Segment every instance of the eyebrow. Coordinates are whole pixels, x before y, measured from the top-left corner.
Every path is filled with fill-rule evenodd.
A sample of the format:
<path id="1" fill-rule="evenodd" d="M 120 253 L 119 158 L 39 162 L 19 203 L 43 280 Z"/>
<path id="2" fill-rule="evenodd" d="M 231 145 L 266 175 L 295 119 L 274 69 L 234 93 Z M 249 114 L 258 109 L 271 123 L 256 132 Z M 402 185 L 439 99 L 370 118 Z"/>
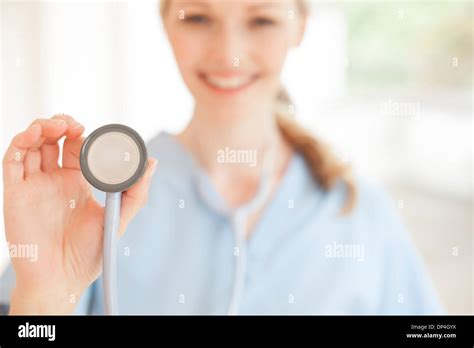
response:
<path id="1" fill-rule="evenodd" d="M 264 2 L 255 4 L 251 4 L 248 8 L 250 10 L 254 10 L 263 8 L 267 8 L 276 7 L 282 3 L 279 1 L 271 1 L 269 2 Z M 186 1 L 180 1 L 176 3 L 181 6 L 193 6 L 206 7 L 206 8 L 210 7 L 210 4 L 206 2 Z"/>
<path id="2" fill-rule="evenodd" d="M 205 7 L 209 7 L 209 4 L 205 2 L 187 1 L 180 1 L 176 3 L 181 6 L 194 6 Z"/>
<path id="3" fill-rule="evenodd" d="M 272 7 L 277 7 L 282 3 L 279 1 L 272 1 L 270 2 L 264 2 L 256 4 L 253 4 L 248 7 L 250 9 L 256 9 Z"/>

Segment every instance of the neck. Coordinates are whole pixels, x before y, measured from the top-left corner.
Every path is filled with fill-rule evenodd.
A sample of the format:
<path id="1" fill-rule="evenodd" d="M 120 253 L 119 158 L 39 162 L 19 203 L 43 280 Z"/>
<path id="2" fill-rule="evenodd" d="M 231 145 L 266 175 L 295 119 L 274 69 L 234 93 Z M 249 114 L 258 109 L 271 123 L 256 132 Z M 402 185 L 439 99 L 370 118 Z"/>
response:
<path id="1" fill-rule="evenodd" d="M 270 153 L 278 150 L 282 142 L 272 107 L 247 112 L 243 115 L 233 115 L 229 112 L 217 112 L 196 106 L 192 119 L 183 132 L 178 135 L 178 139 L 188 148 L 202 167 L 211 175 L 228 176 L 234 178 L 239 175 L 250 176 L 259 176 L 266 156 L 270 157 Z"/>
<path id="2" fill-rule="evenodd" d="M 239 115 L 233 115 L 228 112 L 216 112 L 212 114 L 210 109 L 206 112 L 202 109 L 196 108 L 192 119 L 184 131 L 177 136 L 178 140 L 191 152 L 199 164 L 209 175 L 217 190 L 231 207 L 236 207 L 248 201 L 256 195 L 264 171 L 268 174 L 267 178 L 271 193 L 275 188 L 286 168 L 292 153 L 291 146 L 285 141 L 281 135 L 272 109 L 262 110 L 258 112 L 246 112 Z"/>

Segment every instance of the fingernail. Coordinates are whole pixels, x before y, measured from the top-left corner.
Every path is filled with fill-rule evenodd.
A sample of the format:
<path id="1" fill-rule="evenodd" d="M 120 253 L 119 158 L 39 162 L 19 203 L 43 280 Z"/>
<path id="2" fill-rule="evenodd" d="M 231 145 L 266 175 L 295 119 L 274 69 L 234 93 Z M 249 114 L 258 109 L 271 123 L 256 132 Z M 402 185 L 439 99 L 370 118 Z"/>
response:
<path id="1" fill-rule="evenodd" d="M 73 127 L 73 129 L 84 128 L 84 126 L 82 124 L 78 123 Z"/>
<path id="2" fill-rule="evenodd" d="M 56 120 L 52 120 L 55 124 L 60 125 L 66 124 L 66 121 L 64 120 L 58 119 L 54 119 Z"/>
<path id="3" fill-rule="evenodd" d="M 34 124 L 32 125 L 27 129 L 34 129 L 39 128 L 39 125 L 38 124 Z"/>

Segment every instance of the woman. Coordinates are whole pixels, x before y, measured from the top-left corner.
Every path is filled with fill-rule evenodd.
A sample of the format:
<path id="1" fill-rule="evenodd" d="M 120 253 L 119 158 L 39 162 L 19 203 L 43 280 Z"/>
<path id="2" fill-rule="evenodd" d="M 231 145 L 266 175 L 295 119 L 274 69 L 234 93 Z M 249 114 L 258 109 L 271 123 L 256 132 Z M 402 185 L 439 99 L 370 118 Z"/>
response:
<path id="1" fill-rule="evenodd" d="M 119 306 L 121 314 L 163 314 L 384 313 L 437 313 L 439 309 L 435 294 L 406 233 L 383 194 L 362 180 L 352 179 L 347 169 L 287 115 L 292 108 L 280 85 L 280 74 L 288 51 L 302 40 L 309 6 L 301 0 L 233 2 L 167 0 L 160 3 L 163 22 L 183 79 L 195 99 L 193 118 L 179 135 L 161 133 L 147 144 L 151 158 L 144 178 L 123 195 L 121 232 L 129 231 L 120 241 L 118 266 Z M 85 128 L 70 116 L 58 115 L 50 119 L 36 119 L 31 127 L 14 138 L 4 157 L 5 221 L 7 239 L 11 244 L 32 243 L 38 245 L 38 262 L 17 258 L 11 259 L 17 282 L 11 294 L 10 314 L 41 313 L 103 313 L 100 274 L 104 209 L 95 198 L 80 171 L 78 156 Z M 65 135 L 62 166 L 58 166 L 58 139 Z M 153 177 L 156 163 L 155 157 L 161 161 Z"/>

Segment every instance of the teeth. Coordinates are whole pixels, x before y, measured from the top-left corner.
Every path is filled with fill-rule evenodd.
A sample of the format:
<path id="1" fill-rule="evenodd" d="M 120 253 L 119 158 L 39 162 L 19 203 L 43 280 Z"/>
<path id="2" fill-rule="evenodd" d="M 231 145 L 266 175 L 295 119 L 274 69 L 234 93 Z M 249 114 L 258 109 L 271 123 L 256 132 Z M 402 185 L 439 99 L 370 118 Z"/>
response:
<path id="1" fill-rule="evenodd" d="M 225 78 L 209 76 L 205 76 L 206 80 L 212 85 L 218 88 L 223 89 L 235 89 L 245 85 L 246 84 L 250 82 L 252 78 L 250 77 L 239 77 Z"/>

